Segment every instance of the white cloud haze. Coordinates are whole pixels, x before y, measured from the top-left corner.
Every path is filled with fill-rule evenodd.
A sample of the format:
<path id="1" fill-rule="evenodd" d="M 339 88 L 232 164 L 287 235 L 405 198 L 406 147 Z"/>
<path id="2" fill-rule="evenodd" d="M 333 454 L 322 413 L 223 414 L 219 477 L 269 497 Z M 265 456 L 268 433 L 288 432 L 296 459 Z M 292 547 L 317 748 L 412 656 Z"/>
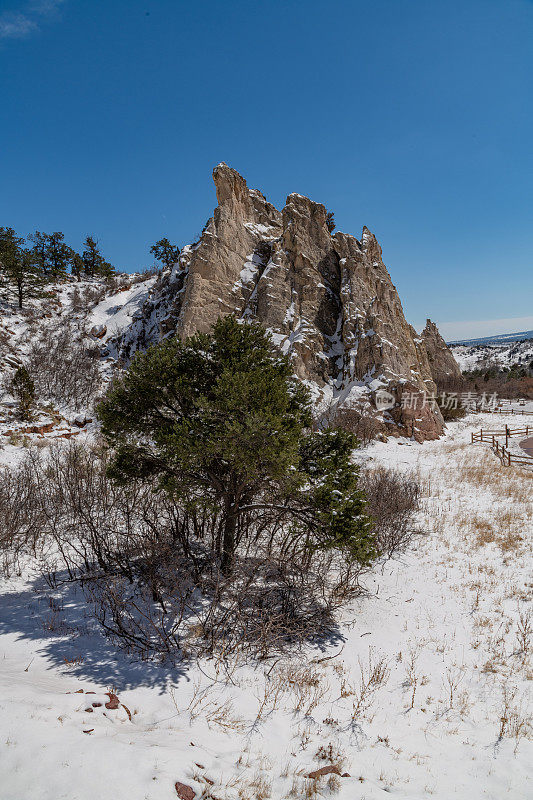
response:
<path id="1" fill-rule="evenodd" d="M 6 11 L 0 14 L 0 40 L 15 39 L 21 39 L 39 30 L 40 22 L 54 15 L 67 0 L 35 0 L 24 7 L 24 9 L 19 11 Z"/>
<path id="2" fill-rule="evenodd" d="M 469 339 L 502 334 L 521 332 L 533 329 L 533 316 L 502 319 L 468 321 L 446 322 L 437 323 L 439 329 L 444 339 L 448 341 L 452 341 L 460 339 Z"/>

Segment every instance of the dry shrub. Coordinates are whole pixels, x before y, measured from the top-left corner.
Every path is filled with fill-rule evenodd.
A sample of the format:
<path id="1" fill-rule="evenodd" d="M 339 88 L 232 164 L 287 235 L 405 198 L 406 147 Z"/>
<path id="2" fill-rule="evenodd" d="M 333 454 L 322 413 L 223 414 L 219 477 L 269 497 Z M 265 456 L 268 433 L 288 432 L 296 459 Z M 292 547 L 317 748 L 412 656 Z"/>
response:
<path id="1" fill-rule="evenodd" d="M 365 404 L 361 403 L 353 406 L 339 409 L 335 411 L 331 424 L 355 435 L 359 442 L 364 446 L 368 445 L 372 441 L 383 431 L 383 425 L 377 417 L 370 404 Z"/>
<path id="2" fill-rule="evenodd" d="M 34 490 L 33 472 L 27 458 L 16 471 L 5 467 L 0 469 L 0 518 L 2 522 L 0 529 L 0 550 L 3 560 L 2 568 L 6 575 L 19 571 L 19 556 L 26 554 L 37 555 L 37 547 L 41 538 L 42 528 L 42 517 L 39 511 L 39 503 Z"/>
<path id="3" fill-rule="evenodd" d="M 520 611 L 517 626 L 516 638 L 519 649 L 519 653 L 525 656 L 529 652 L 533 630 L 533 613 L 530 609 L 526 611 Z"/>
<path id="4" fill-rule="evenodd" d="M 516 686 L 511 686 L 504 684 L 502 688 L 502 703 L 499 720 L 498 742 L 504 738 L 511 738 L 515 739 L 515 750 L 517 749 L 522 739 L 526 739 L 531 740 L 533 733 L 533 718 L 525 705 L 524 700 L 518 696 L 518 690 Z"/>
<path id="5" fill-rule="evenodd" d="M 29 350 L 26 363 L 27 369 L 35 384 L 37 396 L 43 401 L 59 404 L 66 404 L 76 410 L 91 406 L 101 386 L 101 378 L 98 362 L 100 352 L 97 346 L 85 342 L 82 333 L 74 327 L 63 323 L 56 326 L 48 326 L 43 329 L 38 339 L 33 341 Z"/>
<path id="6" fill-rule="evenodd" d="M 410 544 L 416 532 L 414 528 L 414 516 L 418 508 L 420 493 L 420 486 L 414 476 L 382 467 L 368 469 L 362 472 L 360 478 L 360 485 L 365 493 L 368 504 L 368 512 L 373 520 L 379 551 L 388 558 L 404 551 Z"/>
<path id="7" fill-rule="evenodd" d="M 186 709 L 181 709 L 174 691 L 169 691 L 172 701 L 178 713 L 187 713 L 191 722 L 198 718 L 205 720 L 209 727 L 215 726 L 228 733 L 243 733 L 247 726 L 245 720 L 236 713 L 231 699 L 222 697 L 220 692 L 216 697 L 216 686 L 212 683 L 205 687 L 201 687 L 200 683 L 196 681 L 193 691 L 193 695 Z"/>
<path id="8" fill-rule="evenodd" d="M 387 661 L 383 656 L 377 657 L 371 648 L 368 654 L 368 661 L 366 665 L 361 659 L 358 660 L 360 673 L 358 685 L 353 687 L 345 684 L 344 695 L 347 696 L 354 695 L 352 714 L 352 721 L 354 722 L 363 716 L 368 715 L 374 702 L 376 693 L 387 681 L 390 675 L 390 669 Z"/>
<path id="9" fill-rule="evenodd" d="M 472 528 L 475 533 L 477 546 L 481 546 L 492 543 L 496 540 L 496 535 L 492 523 L 486 519 L 473 514 L 469 519 L 465 517 L 465 523 L 469 522 Z"/>
<path id="10" fill-rule="evenodd" d="M 108 451 L 104 446 L 86 447 L 69 440 L 44 451 L 31 448 L 15 470 L 0 472 L 0 508 L 5 520 L 0 543 L 13 564 L 20 552 L 36 552 L 42 543 L 57 556 L 54 564 L 46 563 L 51 586 L 58 586 L 63 579 L 79 581 L 91 601 L 102 628 L 127 651 L 146 658 L 157 654 L 172 658 L 214 654 L 227 660 L 238 651 L 261 656 L 335 633 L 337 609 L 360 592 L 360 565 L 346 561 L 340 551 L 311 551 L 289 530 L 267 526 L 266 514 L 253 538 L 239 547 L 232 576 L 222 575 L 214 551 L 220 528 L 220 516 L 194 511 L 185 497 L 175 502 L 151 483 L 137 482 L 125 488 L 107 479 Z M 307 708 L 314 704 L 313 696 L 308 696 Z"/>

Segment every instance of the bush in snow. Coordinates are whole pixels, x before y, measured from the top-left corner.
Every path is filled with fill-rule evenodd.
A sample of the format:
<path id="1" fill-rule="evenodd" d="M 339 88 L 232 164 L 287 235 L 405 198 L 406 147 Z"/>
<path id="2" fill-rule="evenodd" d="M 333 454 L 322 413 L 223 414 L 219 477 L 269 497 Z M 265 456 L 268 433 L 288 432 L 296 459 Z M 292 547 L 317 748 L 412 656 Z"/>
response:
<path id="1" fill-rule="evenodd" d="M 127 372 L 116 382 L 99 408 L 103 433 L 116 450 L 110 474 L 121 483 L 144 478 L 155 480 L 164 492 L 187 506 L 192 517 L 209 521 L 211 554 L 226 575 L 230 573 L 240 549 L 245 550 L 262 530 L 269 539 L 281 533 L 288 548 L 311 552 L 336 548 L 348 559 L 367 565 L 375 555 L 375 543 L 364 509 L 364 499 L 357 487 L 357 471 L 349 461 L 356 440 L 350 434 L 340 431 L 310 432 L 309 392 L 293 377 L 289 361 L 274 349 L 265 330 L 259 324 L 241 324 L 232 316 L 217 321 L 212 334 L 198 334 L 183 342 L 176 338 L 168 339 L 135 356 Z"/>
<path id="2" fill-rule="evenodd" d="M 30 346 L 26 361 L 28 369 L 33 378 L 37 395 L 40 400 L 68 406 L 76 410 L 86 408 L 92 404 L 101 386 L 101 377 L 98 364 L 99 348 L 85 343 L 81 334 L 76 328 L 64 323 L 46 327 L 41 330 L 39 338 L 34 340 Z"/>
<path id="3" fill-rule="evenodd" d="M 16 370 L 11 382 L 11 391 L 18 403 L 18 411 L 21 419 L 26 420 L 31 419 L 31 412 L 35 402 L 35 385 L 28 371 L 23 365 L 16 369 Z"/>

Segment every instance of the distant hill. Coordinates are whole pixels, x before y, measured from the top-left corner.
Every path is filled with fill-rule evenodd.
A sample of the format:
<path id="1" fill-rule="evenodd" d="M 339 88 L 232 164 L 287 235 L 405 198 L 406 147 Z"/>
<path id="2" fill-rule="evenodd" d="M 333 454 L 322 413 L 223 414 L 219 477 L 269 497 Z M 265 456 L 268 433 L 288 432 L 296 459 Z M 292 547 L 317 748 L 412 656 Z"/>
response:
<path id="1" fill-rule="evenodd" d="M 462 372 L 478 369 L 494 367 L 501 369 L 508 369 L 512 367 L 525 368 L 530 374 L 533 370 L 533 331 L 527 331 L 516 334 L 510 334 L 464 341 L 448 345 Z"/>
<path id="2" fill-rule="evenodd" d="M 471 339 L 466 339 L 450 341 L 446 343 L 451 346 L 462 345 L 468 346 L 487 345 L 493 344 L 498 345 L 506 344 L 508 343 L 533 339 L 533 330 L 514 333 Z"/>

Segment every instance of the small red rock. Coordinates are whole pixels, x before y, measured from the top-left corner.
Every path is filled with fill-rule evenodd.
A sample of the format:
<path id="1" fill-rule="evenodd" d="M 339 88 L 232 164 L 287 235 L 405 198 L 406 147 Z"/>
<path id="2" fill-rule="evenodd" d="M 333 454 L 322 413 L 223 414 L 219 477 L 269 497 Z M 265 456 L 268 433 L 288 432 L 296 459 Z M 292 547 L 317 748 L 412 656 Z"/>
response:
<path id="1" fill-rule="evenodd" d="M 196 792 L 189 786 L 178 781 L 175 784 L 176 793 L 180 800 L 193 800 L 196 796 Z"/>
<path id="2" fill-rule="evenodd" d="M 315 779 L 329 774 L 334 774 L 341 775 L 340 769 L 335 765 L 328 765 L 311 772 L 306 776 L 311 779 Z"/>
<path id="3" fill-rule="evenodd" d="M 114 710 L 118 708 L 120 704 L 119 700 L 116 694 L 112 693 L 107 693 L 109 698 L 109 701 L 105 703 L 105 707 L 110 710 Z"/>
<path id="4" fill-rule="evenodd" d="M 96 702 L 92 703 L 92 705 L 93 708 L 101 707 L 102 705 L 103 704 L 99 702 Z"/>
<path id="5" fill-rule="evenodd" d="M 87 730 L 83 730 L 84 733 L 89 734 L 93 732 L 95 730 L 93 729 L 89 729 Z"/>
<path id="6" fill-rule="evenodd" d="M 88 712 L 93 713 L 93 710 L 95 710 L 91 707 L 87 707 L 85 710 L 85 712 Z"/>
<path id="7" fill-rule="evenodd" d="M 343 773 L 341 777 L 351 777 L 350 773 L 346 772 L 344 773 Z"/>

